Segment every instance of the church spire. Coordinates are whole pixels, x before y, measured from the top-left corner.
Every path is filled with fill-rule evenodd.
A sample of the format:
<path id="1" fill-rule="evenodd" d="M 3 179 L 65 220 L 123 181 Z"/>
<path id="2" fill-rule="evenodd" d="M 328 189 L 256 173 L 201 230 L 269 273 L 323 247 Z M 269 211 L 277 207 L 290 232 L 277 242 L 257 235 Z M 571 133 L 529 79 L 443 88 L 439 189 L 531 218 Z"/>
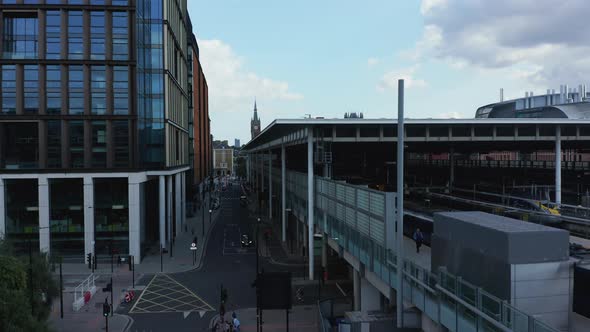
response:
<path id="1" fill-rule="evenodd" d="M 256 99 L 255 98 L 254 111 L 254 116 L 253 118 L 254 120 L 258 120 L 257 107 Z"/>

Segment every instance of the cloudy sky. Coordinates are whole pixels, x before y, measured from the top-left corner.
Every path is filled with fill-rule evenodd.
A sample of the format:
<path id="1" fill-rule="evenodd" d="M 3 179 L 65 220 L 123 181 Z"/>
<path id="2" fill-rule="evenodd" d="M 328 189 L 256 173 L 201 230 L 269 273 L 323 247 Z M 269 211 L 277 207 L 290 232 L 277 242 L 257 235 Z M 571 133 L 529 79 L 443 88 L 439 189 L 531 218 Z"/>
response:
<path id="1" fill-rule="evenodd" d="M 549 87 L 559 90 L 559 83 L 575 86 L 586 81 L 590 70 L 590 45 L 585 38 L 587 15 L 587 0 L 568 0 L 557 2 L 550 0 L 366 0 L 308 0 L 286 1 L 256 0 L 229 0 L 219 1 L 189 0 L 189 10 L 201 52 L 201 59 L 208 82 L 212 132 L 216 139 L 240 138 L 243 144 L 250 139 L 250 121 L 255 97 L 263 128 L 276 118 L 301 118 L 307 115 L 342 118 L 345 112 L 363 112 L 366 118 L 392 118 L 396 116 L 397 79 L 406 79 L 406 116 L 412 118 L 473 117 L 476 107 L 499 100 L 499 89 L 504 88 L 506 99 L 519 97 L 529 90 L 541 95 Z"/>

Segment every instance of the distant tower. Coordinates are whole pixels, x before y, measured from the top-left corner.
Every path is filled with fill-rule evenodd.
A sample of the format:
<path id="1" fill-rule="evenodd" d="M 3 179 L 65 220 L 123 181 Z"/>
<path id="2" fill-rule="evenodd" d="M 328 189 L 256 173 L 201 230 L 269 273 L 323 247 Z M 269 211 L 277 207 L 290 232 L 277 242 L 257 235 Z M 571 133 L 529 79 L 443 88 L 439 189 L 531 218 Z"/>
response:
<path id="1" fill-rule="evenodd" d="M 261 130 L 260 125 L 260 120 L 257 113 L 257 107 L 256 102 L 255 100 L 254 110 L 254 114 L 252 119 L 251 120 L 251 139 L 253 139 L 260 134 Z"/>

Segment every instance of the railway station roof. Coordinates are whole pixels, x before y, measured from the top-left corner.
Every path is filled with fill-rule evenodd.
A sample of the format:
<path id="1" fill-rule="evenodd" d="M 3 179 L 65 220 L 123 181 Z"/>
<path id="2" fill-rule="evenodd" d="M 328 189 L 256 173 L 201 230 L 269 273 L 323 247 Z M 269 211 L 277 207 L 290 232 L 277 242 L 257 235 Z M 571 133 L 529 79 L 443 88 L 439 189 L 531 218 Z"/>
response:
<path id="1" fill-rule="evenodd" d="M 500 118 L 472 119 L 404 119 L 405 142 L 519 142 L 532 141 L 549 143 L 556 140 L 556 127 L 560 127 L 562 141 L 590 141 L 590 119 L 586 120 L 534 118 Z M 336 119 L 312 118 L 304 119 L 277 119 L 272 122 L 255 138 L 243 146 L 243 150 L 247 152 L 253 152 L 286 146 L 307 143 L 308 131 L 312 128 L 315 140 L 338 142 L 397 142 L 397 119 L 340 118 Z"/>

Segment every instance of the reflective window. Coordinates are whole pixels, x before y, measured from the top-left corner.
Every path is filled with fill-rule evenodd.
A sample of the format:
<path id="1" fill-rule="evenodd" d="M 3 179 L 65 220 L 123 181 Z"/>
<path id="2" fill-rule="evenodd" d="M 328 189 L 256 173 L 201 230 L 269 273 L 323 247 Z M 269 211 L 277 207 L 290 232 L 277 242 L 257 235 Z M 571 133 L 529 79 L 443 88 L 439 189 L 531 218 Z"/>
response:
<path id="1" fill-rule="evenodd" d="M 7 114 L 16 114 L 16 69 L 15 65 L 3 65 L 2 68 L 2 113 Z"/>
<path id="2" fill-rule="evenodd" d="M 68 84 L 69 100 L 69 114 L 75 115 L 84 113 L 84 93 L 83 66 L 73 65 L 69 67 L 69 80 Z"/>
<path id="3" fill-rule="evenodd" d="M 101 60 L 105 59 L 105 12 L 91 12 L 90 20 L 91 38 L 91 45 L 90 47 L 91 59 L 97 60 Z"/>
<path id="4" fill-rule="evenodd" d="M 68 59 L 83 59 L 83 15 L 81 11 L 68 11 Z"/>
<path id="5" fill-rule="evenodd" d="M 107 144 L 106 125 L 106 121 L 100 120 L 102 121 L 92 121 L 92 167 L 106 167 L 106 156 Z"/>
<path id="6" fill-rule="evenodd" d="M 84 236 L 83 179 L 50 179 L 49 182 L 50 235 L 51 251 L 52 255 L 82 256 L 84 252 Z"/>
<path id="7" fill-rule="evenodd" d="M 39 105 L 39 73 L 37 65 L 24 65 L 24 114 L 34 114 L 38 113 Z"/>
<path id="8" fill-rule="evenodd" d="M 10 180 L 6 179 L 4 188 L 5 192 L 6 220 L 6 238 L 11 240 L 14 248 L 17 253 L 27 253 L 29 242 L 35 248 L 39 248 L 39 219 L 38 196 L 38 181 L 35 179 Z"/>
<path id="9" fill-rule="evenodd" d="M 48 65 L 46 68 L 46 87 L 47 103 L 46 114 L 61 114 L 61 67 L 58 65 Z"/>
<path id="10" fill-rule="evenodd" d="M 105 66 L 92 66 L 91 73 L 91 110 L 92 114 L 97 114 L 101 115 L 106 114 L 106 87 Z"/>
<path id="11" fill-rule="evenodd" d="M 124 6 L 128 5 L 128 0 L 112 0 L 112 5 L 119 6 Z"/>
<path id="12" fill-rule="evenodd" d="M 47 164 L 48 168 L 61 168 L 61 120 L 47 120 L 47 153 L 48 157 L 47 160 Z"/>
<path id="13" fill-rule="evenodd" d="M 112 31 L 113 53 L 113 60 L 128 60 L 128 17 L 127 12 L 112 12 Z"/>
<path id="14" fill-rule="evenodd" d="M 3 58 L 13 59 L 37 58 L 38 36 L 38 20 L 35 12 L 31 13 L 27 12 L 21 13 L 6 13 L 3 20 Z"/>
<path id="15" fill-rule="evenodd" d="M 128 67 L 118 66 L 113 67 L 113 87 L 114 109 L 114 114 L 120 115 L 124 115 L 129 114 L 129 110 L 128 79 Z"/>
<path id="16" fill-rule="evenodd" d="M 113 122 L 114 140 L 114 167 L 129 167 L 129 140 L 128 120 L 118 120 Z"/>
<path id="17" fill-rule="evenodd" d="M 2 153 L 3 153 L 4 165 L 6 169 L 26 169 L 37 168 L 38 164 L 38 124 L 35 122 L 16 122 L 4 126 L 3 137 L 0 137 L 0 142 L 3 146 Z"/>
<path id="18" fill-rule="evenodd" d="M 92 5 L 104 5 L 105 3 L 105 1 L 103 0 L 91 0 L 90 3 Z"/>
<path id="19" fill-rule="evenodd" d="M 95 245 L 96 253 L 100 255 L 110 254 L 119 255 L 127 254 L 129 249 L 128 179 L 124 178 L 96 178 L 94 181 L 94 209 Z"/>
<path id="20" fill-rule="evenodd" d="M 60 54 L 61 50 L 60 44 L 61 40 L 61 20 L 60 11 L 47 11 L 46 14 L 46 59 L 59 59 L 61 58 Z"/>
<path id="21" fill-rule="evenodd" d="M 80 168 L 84 167 L 84 121 L 69 121 L 69 130 L 70 156 L 71 168 Z"/>

